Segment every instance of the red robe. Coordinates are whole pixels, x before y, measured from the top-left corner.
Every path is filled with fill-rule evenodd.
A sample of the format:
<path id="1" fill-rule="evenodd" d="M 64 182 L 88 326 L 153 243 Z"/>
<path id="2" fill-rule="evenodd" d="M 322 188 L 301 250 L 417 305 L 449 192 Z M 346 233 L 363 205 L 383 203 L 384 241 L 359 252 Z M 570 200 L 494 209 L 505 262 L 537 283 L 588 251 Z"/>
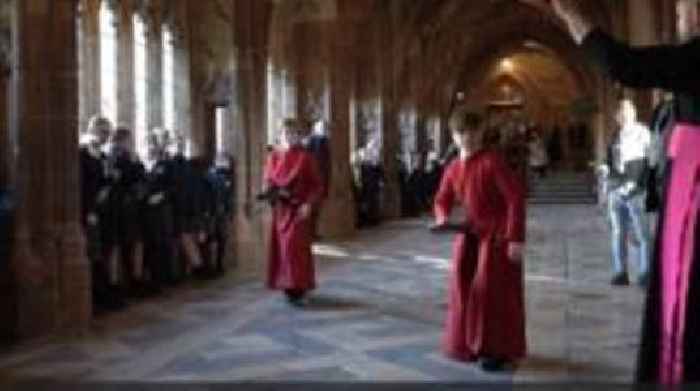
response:
<path id="1" fill-rule="evenodd" d="M 278 203 L 273 207 L 269 251 L 267 284 L 270 289 L 307 291 L 316 287 L 314 267 L 311 250 L 312 243 L 310 221 L 299 214 L 298 205 L 306 203 L 315 204 L 321 199 L 323 187 L 316 161 L 312 155 L 300 147 L 293 147 L 286 151 L 273 151 L 269 156 L 265 168 L 264 179 L 268 186 L 286 187 L 290 189 L 294 200 L 293 204 Z"/>
<path id="2" fill-rule="evenodd" d="M 447 355 L 458 360 L 472 361 L 480 357 L 490 357 L 514 361 L 525 356 L 526 346 L 522 264 L 510 261 L 507 254 L 508 243 L 525 243 L 525 211 L 523 186 L 504 160 L 496 152 L 482 151 L 466 160 L 456 159 L 445 171 L 435 201 L 435 212 L 437 220 L 446 219 L 455 203 L 459 203 L 465 210 L 469 227 L 473 235 L 458 234 L 453 246 L 453 265 L 449 281 L 448 305 L 443 348 Z"/>

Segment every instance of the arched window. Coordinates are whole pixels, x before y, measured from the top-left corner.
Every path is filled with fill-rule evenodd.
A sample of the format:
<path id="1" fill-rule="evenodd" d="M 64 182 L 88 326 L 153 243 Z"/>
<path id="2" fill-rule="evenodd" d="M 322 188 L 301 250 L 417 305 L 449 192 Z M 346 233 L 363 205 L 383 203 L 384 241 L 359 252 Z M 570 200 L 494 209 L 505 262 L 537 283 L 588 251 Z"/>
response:
<path id="1" fill-rule="evenodd" d="M 147 40 L 147 26 L 143 17 L 137 14 L 133 16 L 134 50 L 134 92 L 135 96 L 134 109 L 134 115 L 136 151 L 143 159 L 146 154 L 145 138 L 148 130 L 148 63 Z"/>
<path id="2" fill-rule="evenodd" d="M 227 125 L 226 117 L 227 111 L 226 107 L 215 107 L 215 143 L 216 155 L 221 154 L 225 152 L 226 145 L 225 140 L 225 132 Z"/>
<path id="3" fill-rule="evenodd" d="M 266 144 L 271 145 L 276 143 L 277 123 L 281 111 L 280 104 L 277 98 L 280 95 L 277 89 L 279 81 L 274 69 L 273 63 L 267 61 L 267 72 L 266 76 L 267 86 L 267 127 Z"/>
<path id="4" fill-rule="evenodd" d="M 173 130 L 178 130 L 176 125 L 175 106 L 175 55 L 173 31 L 169 26 L 165 25 L 162 30 L 162 46 L 163 94 L 163 122 L 166 129 Z"/>
<path id="5" fill-rule="evenodd" d="M 100 102 L 101 113 L 114 123 L 117 121 L 118 100 L 117 81 L 117 58 L 118 40 L 117 23 L 115 12 L 110 5 L 108 1 L 102 1 L 99 12 L 100 54 L 100 89 L 101 93 Z"/>

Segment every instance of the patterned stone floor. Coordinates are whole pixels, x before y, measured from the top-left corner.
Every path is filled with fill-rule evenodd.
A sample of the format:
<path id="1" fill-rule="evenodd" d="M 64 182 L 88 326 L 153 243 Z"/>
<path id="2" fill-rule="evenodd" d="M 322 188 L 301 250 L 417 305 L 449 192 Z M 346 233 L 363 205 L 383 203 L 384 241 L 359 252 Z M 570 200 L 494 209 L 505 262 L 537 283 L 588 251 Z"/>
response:
<path id="1" fill-rule="evenodd" d="M 442 357 L 438 349 L 445 303 L 446 274 L 451 246 L 448 236 L 432 236 L 423 229 L 427 221 L 418 219 L 391 223 L 370 231 L 364 231 L 351 242 L 322 244 L 316 247 L 320 266 L 320 285 L 307 309 L 291 309 L 278 294 L 264 290 L 260 281 L 231 277 L 217 283 L 179 288 L 160 298 L 132 306 L 126 311 L 98 319 L 90 335 L 80 339 L 46 341 L 16 348 L 0 354 L 0 380 L 39 379 L 78 381 L 317 381 L 328 382 L 355 381 L 431 381 L 508 383 L 604 381 L 627 382 L 632 379 L 643 295 L 637 287 L 613 288 L 608 285 L 609 273 L 607 226 L 596 207 L 548 207 L 530 207 L 529 216 L 526 286 L 529 356 L 516 371 L 497 375 L 484 373 L 476 366 L 452 362 Z"/>

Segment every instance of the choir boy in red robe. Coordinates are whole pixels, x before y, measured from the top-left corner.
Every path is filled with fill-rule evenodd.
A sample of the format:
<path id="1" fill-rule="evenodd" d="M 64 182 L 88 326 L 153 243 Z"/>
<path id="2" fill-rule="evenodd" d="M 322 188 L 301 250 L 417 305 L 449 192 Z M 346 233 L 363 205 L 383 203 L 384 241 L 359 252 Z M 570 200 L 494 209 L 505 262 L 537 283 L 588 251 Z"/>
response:
<path id="1" fill-rule="evenodd" d="M 270 289 L 283 290 L 292 305 L 303 305 L 306 293 L 316 287 L 315 273 L 311 249 L 313 229 L 311 215 L 313 208 L 322 199 L 324 188 L 315 157 L 304 148 L 302 141 L 309 132 L 310 126 L 304 121 L 293 119 L 287 119 L 283 121 L 280 138 L 281 145 L 269 154 L 264 173 L 264 190 L 260 197 L 268 200 L 272 206 L 271 237 L 269 247 L 269 256 L 267 284 Z"/>
<path id="2" fill-rule="evenodd" d="M 480 148 L 483 130 L 479 116 L 460 109 L 451 118 L 449 124 L 455 144 L 459 147 L 460 153 L 445 170 L 435 202 L 436 230 L 445 230 L 456 226 L 447 221 L 454 204 L 463 207 L 466 221 L 457 225 L 458 234 L 454 243 L 453 263 L 449 280 L 448 305 L 443 350 L 451 358 L 462 361 L 480 361 L 484 370 L 502 370 L 508 364 L 523 358 L 526 352 L 525 322 L 523 296 L 523 268 L 522 263 L 525 234 L 525 212 L 523 187 L 504 159 L 496 152 Z"/>

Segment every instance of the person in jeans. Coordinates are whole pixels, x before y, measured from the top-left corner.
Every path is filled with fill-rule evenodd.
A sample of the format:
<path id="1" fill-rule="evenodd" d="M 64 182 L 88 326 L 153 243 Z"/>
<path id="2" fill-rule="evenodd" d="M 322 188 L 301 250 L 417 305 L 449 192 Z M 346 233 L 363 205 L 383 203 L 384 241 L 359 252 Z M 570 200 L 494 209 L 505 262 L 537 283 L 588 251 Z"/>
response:
<path id="1" fill-rule="evenodd" d="M 639 276 L 638 283 L 642 286 L 646 286 L 648 279 L 650 251 L 650 240 L 649 223 L 646 212 L 646 184 L 649 174 L 649 165 L 648 158 L 651 136 L 649 128 L 637 121 L 637 114 L 633 103 L 628 100 L 621 100 L 616 118 L 621 127 L 620 131 L 609 148 L 608 157 L 609 181 L 609 198 L 608 207 L 611 224 L 612 258 L 614 276 L 611 282 L 614 285 L 629 285 L 627 266 L 627 238 L 630 231 L 634 234 L 639 245 L 638 254 Z"/>

